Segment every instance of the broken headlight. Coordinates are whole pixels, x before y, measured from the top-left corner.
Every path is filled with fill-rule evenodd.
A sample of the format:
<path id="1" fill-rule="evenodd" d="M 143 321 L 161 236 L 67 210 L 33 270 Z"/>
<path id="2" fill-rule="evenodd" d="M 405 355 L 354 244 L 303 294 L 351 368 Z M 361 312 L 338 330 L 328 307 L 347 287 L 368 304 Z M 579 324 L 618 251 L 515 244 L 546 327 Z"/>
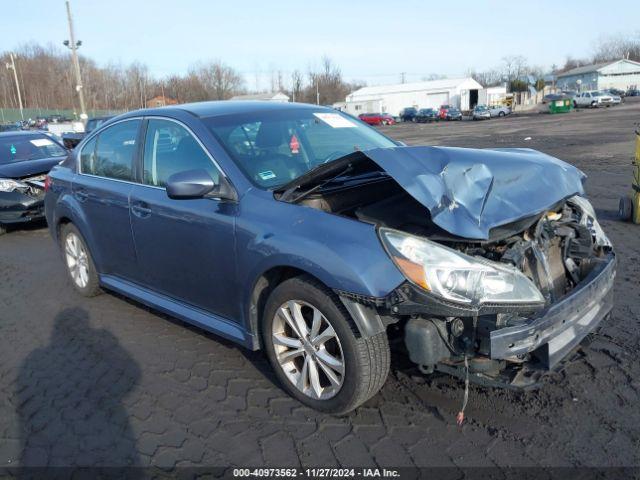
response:
<path id="1" fill-rule="evenodd" d="M 595 211 L 591 203 L 585 198 L 577 195 L 568 199 L 568 202 L 576 206 L 581 211 L 582 215 L 580 219 L 580 223 L 588 228 L 592 234 L 595 245 L 605 247 L 613 247 L 609 239 L 601 227 L 596 217 Z"/>
<path id="2" fill-rule="evenodd" d="M 28 188 L 28 185 L 21 182 L 10 179 L 0 179 L 0 192 L 12 192 L 16 190 L 21 189 Z"/>
<path id="3" fill-rule="evenodd" d="M 379 232 L 384 245 L 391 258 L 408 280 L 438 296 L 450 301 L 474 305 L 488 303 L 522 304 L 543 303 L 544 298 L 534 284 L 518 270 L 509 266 L 470 256 L 420 237 L 389 229 L 380 229 Z"/>

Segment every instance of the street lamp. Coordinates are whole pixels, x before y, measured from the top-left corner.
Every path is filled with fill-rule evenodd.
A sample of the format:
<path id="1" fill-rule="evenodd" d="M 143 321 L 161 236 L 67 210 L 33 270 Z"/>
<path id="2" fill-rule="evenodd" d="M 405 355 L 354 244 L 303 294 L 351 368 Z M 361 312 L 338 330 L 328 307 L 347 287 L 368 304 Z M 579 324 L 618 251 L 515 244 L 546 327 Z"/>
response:
<path id="1" fill-rule="evenodd" d="M 81 114 L 80 116 L 82 120 L 86 120 L 87 118 L 85 107 L 83 92 L 83 87 L 82 83 L 79 63 L 77 54 L 77 50 L 82 44 L 81 40 L 76 41 L 74 35 L 72 19 L 69 1 L 67 0 L 66 5 L 70 35 L 70 40 L 63 41 L 63 44 L 71 50 L 76 79 L 76 90 L 78 93 Z"/>
<path id="2" fill-rule="evenodd" d="M 15 62 L 15 58 L 13 53 L 10 53 L 10 64 L 8 61 L 6 64 L 6 68 L 9 70 L 13 70 L 14 78 L 16 86 L 21 118 L 24 121 L 23 108 L 20 89 Z"/>

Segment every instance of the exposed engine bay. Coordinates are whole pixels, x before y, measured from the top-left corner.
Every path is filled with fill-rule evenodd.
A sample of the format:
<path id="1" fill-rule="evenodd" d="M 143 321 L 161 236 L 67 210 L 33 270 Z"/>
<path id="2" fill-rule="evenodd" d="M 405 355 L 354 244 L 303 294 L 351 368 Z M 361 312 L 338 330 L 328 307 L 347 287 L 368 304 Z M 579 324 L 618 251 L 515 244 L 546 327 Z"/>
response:
<path id="1" fill-rule="evenodd" d="M 433 241 L 474 258 L 481 258 L 519 271 L 531 281 L 542 295 L 543 301 L 526 305 L 503 306 L 487 303 L 480 306 L 460 305 L 436 298 L 410 282 L 396 290 L 377 310 L 387 321 L 403 329 L 405 342 L 410 358 L 426 373 L 438 370 L 462 377 L 470 371 L 478 382 L 500 386 L 527 387 L 537 382 L 540 372 L 555 367 L 564 355 L 589 333 L 609 310 L 608 299 L 599 299 L 599 305 L 590 305 L 594 318 L 584 329 L 574 328 L 575 334 L 562 345 L 553 346 L 553 339 L 590 312 L 580 312 L 567 302 L 587 303 L 582 299 L 571 299 L 572 293 L 611 263 L 606 279 L 599 286 L 609 292 L 614 271 L 612 247 L 596 220 L 591 205 L 582 197 L 576 196 L 561 200 L 546 210 L 491 229 L 488 240 L 476 240 L 453 235 L 434 223 L 429 210 L 410 195 L 394 180 L 374 169 L 366 182 L 350 185 L 348 181 L 306 195 L 301 204 L 376 225 L 377 228 L 393 229 Z M 573 317 L 554 320 L 554 325 L 538 331 L 539 317 L 547 314 L 547 322 L 555 305 L 574 310 Z M 499 332 L 510 332 L 511 339 L 492 338 Z M 555 312 L 558 318 L 565 314 Z"/>

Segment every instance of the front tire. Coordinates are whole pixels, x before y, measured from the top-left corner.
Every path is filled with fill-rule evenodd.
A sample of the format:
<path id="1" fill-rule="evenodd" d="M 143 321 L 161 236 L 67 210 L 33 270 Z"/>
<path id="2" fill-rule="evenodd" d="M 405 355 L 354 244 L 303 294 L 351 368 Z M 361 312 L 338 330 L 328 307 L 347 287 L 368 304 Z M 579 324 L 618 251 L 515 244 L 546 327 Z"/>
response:
<path id="1" fill-rule="evenodd" d="M 60 246 L 70 280 L 77 292 L 86 297 L 92 297 L 101 293 L 97 271 L 87 245 L 79 231 L 73 224 L 69 223 L 61 227 L 60 242 Z"/>
<path id="2" fill-rule="evenodd" d="M 302 403 L 319 411 L 336 414 L 344 414 L 354 409 L 375 395 L 386 381 L 390 363 L 390 353 L 386 331 L 369 338 L 360 338 L 348 312 L 334 293 L 311 277 L 302 276 L 287 280 L 273 290 L 268 299 L 261 321 L 262 338 L 267 356 L 279 380 L 287 392 Z"/>

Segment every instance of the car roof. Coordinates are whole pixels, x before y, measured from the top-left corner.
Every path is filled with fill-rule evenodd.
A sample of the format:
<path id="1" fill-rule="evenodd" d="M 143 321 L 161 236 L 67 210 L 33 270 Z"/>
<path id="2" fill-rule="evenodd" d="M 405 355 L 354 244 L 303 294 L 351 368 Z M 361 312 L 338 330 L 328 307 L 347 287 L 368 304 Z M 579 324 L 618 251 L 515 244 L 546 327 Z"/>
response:
<path id="1" fill-rule="evenodd" d="M 119 118 L 125 118 L 130 116 L 151 115 L 166 115 L 171 116 L 172 113 L 178 111 L 185 111 L 197 117 L 204 118 L 236 114 L 259 112 L 272 112 L 290 110 L 294 109 L 303 110 L 321 110 L 329 112 L 338 112 L 334 109 L 316 105 L 308 104 L 286 102 L 258 101 L 203 101 L 205 102 L 188 103 L 156 108 L 149 108 L 128 112 Z"/>

